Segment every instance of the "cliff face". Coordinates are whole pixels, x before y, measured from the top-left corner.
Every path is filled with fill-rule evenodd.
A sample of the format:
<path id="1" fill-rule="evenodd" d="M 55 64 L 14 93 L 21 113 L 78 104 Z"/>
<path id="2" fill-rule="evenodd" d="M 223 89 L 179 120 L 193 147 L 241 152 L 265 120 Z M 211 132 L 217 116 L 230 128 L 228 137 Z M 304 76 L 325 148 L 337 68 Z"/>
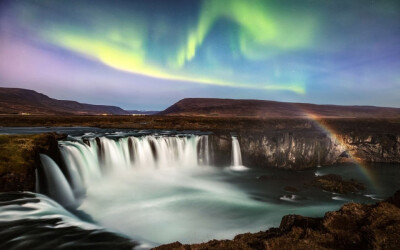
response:
<path id="1" fill-rule="evenodd" d="M 352 155 L 366 162 L 377 162 L 396 163 L 400 163 L 400 135 L 392 134 L 382 134 L 362 135 L 358 135 L 347 134 L 343 135 L 339 135 L 340 138 L 345 144 Z"/>
<path id="2" fill-rule="evenodd" d="M 291 132 L 283 131 L 274 131 L 262 133 L 238 133 L 237 135 L 241 148 L 243 164 L 250 167 L 271 167 L 295 169 L 300 169 L 332 164 L 345 161 L 358 160 L 365 162 L 373 162 L 396 163 L 400 163 L 400 135 L 370 133 L 372 134 L 339 134 L 334 136 L 315 129 L 308 129 Z M 231 140 L 230 135 L 214 135 L 211 141 L 215 150 L 215 160 L 216 165 L 229 165 L 231 157 Z"/>
<path id="3" fill-rule="evenodd" d="M 345 152 L 346 148 L 334 139 L 327 136 L 321 133 L 316 132 L 298 133 L 292 133 L 286 132 L 284 133 L 273 133 L 266 135 L 258 136 L 254 135 L 246 136 L 241 135 L 240 140 L 239 141 L 242 147 L 242 152 L 244 164 L 259 166 L 263 166 L 298 169 L 301 168 L 314 167 L 320 165 L 329 165 L 335 163 L 340 156 Z"/>

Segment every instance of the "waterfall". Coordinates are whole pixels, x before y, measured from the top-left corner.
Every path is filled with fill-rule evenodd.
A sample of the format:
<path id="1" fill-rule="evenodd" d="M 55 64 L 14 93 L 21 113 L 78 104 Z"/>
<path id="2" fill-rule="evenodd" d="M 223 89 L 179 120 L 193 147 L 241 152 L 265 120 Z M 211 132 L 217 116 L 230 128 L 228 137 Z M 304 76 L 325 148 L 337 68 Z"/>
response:
<path id="1" fill-rule="evenodd" d="M 201 140 L 200 141 L 200 153 L 199 151 L 200 156 L 200 160 L 202 165 L 209 165 L 210 163 L 210 156 L 209 143 L 208 136 L 202 136 Z"/>
<path id="2" fill-rule="evenodd" d="M 67 208 L 75 208 L 77 204 L 76 205 L 76 200 L 72 190 L 68 182 L 56 163 L 49 157 L 45 155 L 41 154 L 40 157 L 45 178 L 45 184 L 47 188 L 47 194 L 51 197 L 57 201 L 62 205 Z M 39 190 L 43 190 L 41 186 L 39 186 Z"/>
<path id="3" fill-rule="evenodd" d="M 243 165 L 242 162 L 241 152 L 239 142 L 236 137 L 232 137 L 232 166 L 241 166 Z"/>
<path id="4" fill-rule="evenodd" d="M 82 141 L 63 141 L 59 142 L 59 146 L 61 154 L 65 167 L 63 172 L 52 159 L 45 155 L 41 155 L 42 167 L 45 178 L 44 183 L 48 190 L 43 189 L 38 183 L 37 190 L 46 194 L 66 207 L 73 207 L 78 205 L 85 196 L 87 187 L 88 189 L 91 183 L 95 183 L 101 180 L 105 176 L 111 173 L 139 169 L 144 169 L 153 170 L 165 168 L 194 168 L 210 164 L 209 140 L 207 135 L 198 136 L 194 135 L 188 136 L 170 136 L 149 135 L 138 137 L 109 138 L 105 137 L 93 138 Z M 38 174 L 39 179 L 42 177 Z"/>
<path id="5" fill-rule="evenodd" d="M 193 167 L 199 165 L 203 165 L 204 161 L 208 163 L 209 152 L 205 153 L 204 150 L 208 150 L 208 146 L 202 146 L 208 143 L 208 136 L 191 136 L 187 137 L 171 136 L 158 136 L 150 135 L 142 137 L 128 137 L 115 140 L 104 137 L 100 138 L 100 151 L 101 159 L 98 160 L 98 166 L 102 166 L 103 170 L 110 171 L 121 170 L 135 168 L 151 168 L 182 167 Z M 99 156 L 98 148 L 97 151 Z"/>
<path id="6" fill-rule="evenodd" d="M 126 171 L 137 171 L 141 170 L 154 171 L 161 169 L 182 168 L 196 168 L 210 165 L 210 143 L 208 135 L 177 135 L 173 136 L 157 135 L 147 135 L 139 137 L 131 136 L 119 138 L 103 137 L 84 139 L 78 138 L 72 141 L 60 141 L 59 146 L 63 162 L 62 172 L 53 159 L 41 154 L 42 168 L 38 173 L 37 191 L 46 194 L 66 207 L 76 207 L 83 201 L 90 186 L 94 185 L 110 174 L 117 174 Z M 232 137 L 232 150 L 231 169 L 237 171 L 247 170 L 242 163 L 240 147 L 237 137 Z"/>

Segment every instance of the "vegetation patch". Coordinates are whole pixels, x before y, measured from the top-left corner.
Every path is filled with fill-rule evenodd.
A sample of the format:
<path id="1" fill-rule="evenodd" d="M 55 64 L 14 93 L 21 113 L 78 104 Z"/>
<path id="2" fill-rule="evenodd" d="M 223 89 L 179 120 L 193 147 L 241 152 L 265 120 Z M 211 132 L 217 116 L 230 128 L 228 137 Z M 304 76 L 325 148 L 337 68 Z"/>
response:
<path id="1" fill-rule="evenodd" d="M 29 135 L 0 135 L 0 192 L 17 191 L 34 191 L 35 183 L 35 170 L 40 163 L 38 156 L 41 153 L 47 153 L 51 154 L 57 146 L 57 139 L 63 137 L 52 132 L 47 134 Z"/>

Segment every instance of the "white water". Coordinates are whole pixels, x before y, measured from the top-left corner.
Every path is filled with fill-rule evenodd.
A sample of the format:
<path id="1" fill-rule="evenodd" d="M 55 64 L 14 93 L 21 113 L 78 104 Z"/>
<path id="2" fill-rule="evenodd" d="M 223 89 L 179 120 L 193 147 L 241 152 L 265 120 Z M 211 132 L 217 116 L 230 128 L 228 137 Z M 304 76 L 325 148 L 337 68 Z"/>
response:
<path id="1" fill-rule="evenodd" d="M 236 137 L 232 137 L 232 166 L 242 166 L 242 160 L 240 146 L 238 141 Z"/>
<path id="2" fill-rule="evenodd" d="M 242 161 L 241 150 L 239 142 L 236 137 L 232 136 L 232 158 L 231 163 L 232 165 L 230 169 L 236 171 L 244 171 L 249 169 L 243 165 Z"/>
<path id="3" fill-rule="evenodd" d="M 52 188 L 48 188 L 48 192 L 49 196 L 56 200 L 65 207 L 76 207 L 76 200 L 73 193 L 71 188 L 68 182 L 59 168 L 55 162 L 49 157 L 45 155 L 41 154 L 40 157 L 42 163 L 45 180 L 46 185 Z M 39 189 L 43 189 L 40 186 Z"/>
<path id="4" fill-rule="evenodd" d="M 49 198 L 43 195 L 26 192 L 20 194 L 32 195 L 32 197 L 22 198 L 16 200 L 16 202 L 10 202 L 9 204 L 0 206 L 0 222 L 10 222 L 31 219 L 51 219 L 58 218 L 62 219 L 54 226 L 56 228 L 72 226 L 76 226 L 85 229 L 89 230 L 93 230 L 100 229 L 100 227 L 94 224 L 82 221 L 77 217 Z M 24 203 L 17 205 L 20 201 L 25 201 Z M 16 227 L 15 231 L 19 230 Z M 9 229 L 12 230 L 12 227 Z"/>
<path id="5" fill-rule="evenodd" d="M 104 178 L 114 175 L 120 172 L 125 173 L 130 170 L 146 169 L 146 171 L 153 171 L 157 169 L 170 168 L 190 168 L 199 167 L 209 163 L 210 156 L 209 147 L 208 136 L 154 136 L 153 135 L 140 137 L 128 137 L 116 139 L 112 139 L 104 137 L 99 137 L 99 145 L 93 138 L 85 142 L 79 141 L 66 141 L 60 142 L 60 151 L 66 166 L 64 175 L 57 165 L 52 159 L 45 155 L 41 155 L 42 168 L 45 178 L 42 182 L 44 186 L 51 187 L 47 189 L 47 194 L 64 206 L 72 208 L 78 206 L 86 193 L 86 189 L 90 188 L 91 184 L 104 181 Z M 37 182 L 37 191 L 43 189 Z"/>

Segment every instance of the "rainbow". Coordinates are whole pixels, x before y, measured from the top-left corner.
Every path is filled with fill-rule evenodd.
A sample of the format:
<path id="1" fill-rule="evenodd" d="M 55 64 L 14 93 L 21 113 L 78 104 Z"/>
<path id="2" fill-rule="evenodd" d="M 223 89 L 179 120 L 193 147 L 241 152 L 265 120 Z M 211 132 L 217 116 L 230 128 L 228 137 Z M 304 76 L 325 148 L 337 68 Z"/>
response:
<path id="1" fill-rule="evenodd" d="M 365 162 L 360 158 L 355 156 L 348 147 L 348 144 L 339 136 L 338 135 L 339 133 L 335 131 L 333 127 L 328 124 L 319 116 L 307 111 L 303 110 L 302 110 L 306 117 L 311 120 L 324 132 L 331 138 L 341 145 L 344 149 L 345 148 L 349 155 L 352 162 L 356 164 L 363 174 L 367 179 L 371 185 L 375 188 L 378 186 L 374 175 L 370 168 L 366 166 Z"/>

